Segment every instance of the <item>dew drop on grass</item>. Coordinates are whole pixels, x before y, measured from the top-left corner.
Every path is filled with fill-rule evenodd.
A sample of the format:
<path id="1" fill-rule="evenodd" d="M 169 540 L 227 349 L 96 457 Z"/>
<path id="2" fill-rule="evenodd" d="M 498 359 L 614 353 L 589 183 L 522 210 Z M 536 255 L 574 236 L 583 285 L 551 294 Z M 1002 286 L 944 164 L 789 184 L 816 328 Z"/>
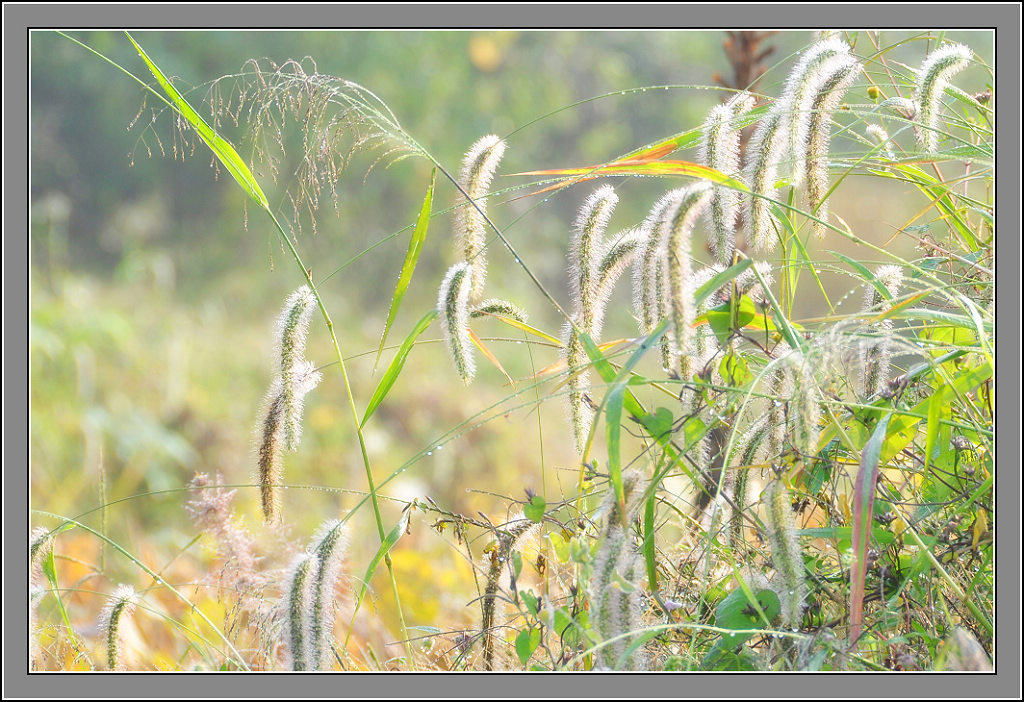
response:
<path id="1" fill-rule="evenodd" d="M 433 452 L 434 451 L 428 451 L 426 455 L 428 456 L 432 456 Z"/>
<path id="2" fill-rule="evenodd" d="M 436 448 L 438 451 L 442 449 L 444 447 L 441 445 L 437 445 Z"/>

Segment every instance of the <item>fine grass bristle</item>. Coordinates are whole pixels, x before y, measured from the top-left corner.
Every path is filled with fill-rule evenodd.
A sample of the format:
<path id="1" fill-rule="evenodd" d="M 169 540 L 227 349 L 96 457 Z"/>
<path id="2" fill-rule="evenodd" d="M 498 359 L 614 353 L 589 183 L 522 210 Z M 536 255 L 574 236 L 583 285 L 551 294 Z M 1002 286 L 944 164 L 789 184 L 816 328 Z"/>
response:
<path id="1" fill-rule="evenodd" d="M 472 305 L 482 300 L 485 284 L 487 265 L 485 249 L 486 243 L 487 224 L 484 217 L 487 206 L 486 196 L 495 173 L 506 148 L 506 143 L 494 134 L 479 138 L 465 155 L 459 182 L 472 202 L 460 204 L 456 211 L 456 238 L 462 262 L 472 264 L 472 276 L 469 300 Z"/>
<path id="2" fill-rule="evenodd" d="M 469 303 L 473 274 L 473 265 L 463 262 L 454 265 L 450 268 L 440 286 L 437 303 L 445 344 L 457 373 L 467 386 L 471 383 L 475 375 L 476 368 L 469 331 Z"/>
<path id="3" fill-rule="evenodd" d="M 136 608 L 137 598 L 135 591 L 131 586 L 122 584 L 116 588 L 111 598 L 105 606 L 100 618 L 101 629 L 104 633 L 106 648 L 106 661 L 109 670 L 119 670 L 123 668 L 124 662 L 121 647 L 121 626 L 124 620 L 132 616 Z"/>

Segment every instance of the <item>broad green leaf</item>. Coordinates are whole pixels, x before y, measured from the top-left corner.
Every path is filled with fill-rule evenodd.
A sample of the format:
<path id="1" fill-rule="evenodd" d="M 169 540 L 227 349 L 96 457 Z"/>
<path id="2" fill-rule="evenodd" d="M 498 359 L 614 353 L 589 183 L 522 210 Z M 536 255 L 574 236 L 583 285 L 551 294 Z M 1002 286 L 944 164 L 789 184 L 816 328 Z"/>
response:
<path id="1" fill-rule="evenodd" d="M 543 519 L 546 507 L 545 499 L 540 495 L 534 495 L 529 502 L 524 507 L 524 516 L 532 521 L 539 524 Z"/>
<path id="2" fill-rule="evenodd" d="M 929 400 L 924 461 L 922 472 L 927 476 L 935 446 L 935 440 L 939 433 L 941 416 L 948 413 L 945 397 L 947 386 L 943 383 L 933 393 Z"/>
<path id="3" fill-rule="evenodd" d="M 655 537 L 656 533 L 655 519 L 656 513 L 656 494 L 652 493 L 647 499 L 645 504 L 643 532 L 644 536 L 643 545 L 643 551 L 648 579 L 648 589 L 652 592 L 658 592 L 658 577 L 657 573 Z"/>
<path id="4" fill-rule="evenodd" d="M 733 319 L 733 305 L 731 301 L 710 309 L 706 313 L 706 317 L 721 346 L 725 346 L 730 335 L 735 331 L 752 322 L 758 315 L 757 309 L 753 302 L 748 296 L 744 295 L 740 299 L 735 319 Z"/>
<path id="5" fill-rule="evenodd" d="M 621 417 L 626 389 L 625 384 L 616 383 L 609 392 L 606 399 L 606 425 L 608 449 L 608 463 L 610 478 L 620 509 L 619 513 L 626 527 L 628 517 L 625 510 L 625 500 L 622 473 L 620 448 L 621 430 Z"/>
<path id="6" fill-rule="evenodd" d="M 532 629 L 522 631 L 517 635 L 515 643 L 516 651 L 521 664 L 525 665 L 539 645 L 541 638 L 541 633 L 540 629 Z"/>
<path id="7" fill-rule="evenodd" d="M 373 370 L 375 372 L 390 329 L 409 285 L 426 237 L 432 208 L 432 203 L 436 177 L 436 167 L 431 174 L 431 179 L 417 221 L 415 228 L 410 240 L 406 255 L 392 299 L 379 346 Z"/>
<path id="8" fill-rule="evenodd" d="M 718 606 L 715 611 L 715 626 L 744 633 L 725 633 L 701 663 L 701 668 L 707 669 L 713 665 L 720 655 L 742 644 L 754 635 L 753 630 L 766 628 L 781 613 L 781 606 L 777 595 L 771 590 L 759 590 L 751 601 L 746 588 L 736 588 Z"/>
<path id="9" fill-rule="evenodd" d="M 364 426 L 368 420 L 383 401 L 396 381 L 417 338 L 426 330 L 437 315 L 437 310 L 431 310 L 418 321 L 416 325 L 403 342 L 382 377 L 369 402 L 360 426 Z"/>
<path id="10" fill-rule="evenodd" d="M 193 128 L 245 192 L 264 209 L 269 211 L 269 204 L 256 179 L 230 143 L 218 135 L 192 107 L 132 37 L 126 31 L 126 36 L 138 52 L 160 85 L 170 98 L 172 105 L 178 112 Z"/>

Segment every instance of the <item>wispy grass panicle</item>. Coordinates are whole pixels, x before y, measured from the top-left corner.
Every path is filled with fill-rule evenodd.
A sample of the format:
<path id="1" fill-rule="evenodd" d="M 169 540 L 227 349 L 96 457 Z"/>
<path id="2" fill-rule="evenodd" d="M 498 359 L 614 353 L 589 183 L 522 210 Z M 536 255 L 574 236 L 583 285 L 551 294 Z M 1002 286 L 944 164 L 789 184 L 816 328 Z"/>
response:
<path id="1" fill-rule="evenodd" d="M 754 105 L 754 96 L 744 92 L 733 97 L 729 102 L 717 106 L 711 110 L 702 127 L 703 139 L 698 155 L 699 162 L 735 178 L 740 177 L 741 164 L 740 157 L 741 133 L 738 118 L 752 109 Z M 711 248 L 718 262 L 723 265 L 731 263 L 735 246 L 735 230 L 740 201 L 739 193 L 732 188 L 716 185 L 708 213 Z"/>
<path id="2" fill-rule="evenodd" d="M 28 643 L 30 668 L 34 669 L 40 652 L 39 639 L 36 629 L 36 619 L 38 605 L 45 593 L 43 582 L 42 564 L 52 551 L 54 540 L 53 534 L 50 530 L 40 526 L 32 530 L 29 537 L 29 593 L 28 602 L 29 610 Z"/>
<path id="3" fill-rule="evenodd" d="M 609 299 L 616 283 L 621 276 L 635 261 L 643 244 L 641 229 L 635 228 L 616 234 L 602 249 L 603 253 L 596 268 L 596 278 L 594 282 L 594 307 L 592 315 L 591 326 L 595 334 L 599 335 L 602 329 Z"/>
<path id="4" fill-rule="evenodd" d="M 956 43 L 946 43 L 928 55 L 918 71 L 913 99 L 919 112 L 920 126 L 917 130 L 917 143 L 919 148 L 928 152 L 937 152 L 940 132 L 938 125 L 943 93 L 953 77 L 969 65 L 974 56 L 973 52 L 966 46 Z"/>
<path id="5" fill-rule="evenodd" d="M 612 213 L 618 201 L 618 197 L 610 185 L 601 187 L 589 196 L 578 213 L 573 228 L 573 235 L 569 255 L 570 290 L 577 315 L 577 323 L 589 333 L 592 327 L 593 315 L 595 306 L 594 299 L 597 287 L 598 271 L 604 245 L 603 237 Z"/>
<path id="6" fill-rule="evenodd" d="M 339 520 L 330 520 L 322 525 L 313 539 L 315 557 L 317 564 L 312 593 L 312 625 L 310 631 L 311 653 L 310 664 L 311 670 L 321 670 L 329 657 L 333 632 L 335 592 L 347 543 L 347 527 Z"/>
<path id="7" fill-rule="evenodd" d="M 508 301 L 496 299 L 488 299 L 483 302 L 470 313 L 470 318 L 475 318 L 483 316 L 494 315 L 505 317 L 515 320 L 522 323 L 526 323 L 528 319 L 528 315 L 525 310 L 513 303 Z"/>
<path id="8" fill-rule="evenodd" d="M 137 605 L 137 596 L 135 590 L 131 586 L 123 584 L 117 587 L 101 613 L 100 618 L 100 627 L 103 632 L 105 641 L 107 666 L 109 670 L 121 670 L 124 666 L 124 658 L 122 650 L 121 627 L 124 621 L 132 616 Z"/>
<path id="9" fill-rule="evenodd" d="M 777 575 L 773 583 L 773 588 L 778 596 L 781 606 L 784 626 L 795 629 L 800 626 L 802 611 L 807 594 L 807 586 L 801 548 L 797 537 L 796 526 L 790 493 L 781 479 L 776 479 L 769 484 L 763 495 L 763 499 L 766 504 L 766 523 L 771 551 L 771 559 Z"/>
<path id="10" fill-rule="evenodd" d="M 491 182 L 506 148 L 505 142 L 495 135 L 486 135 L 474 143 L 464 157 L 459 182 L 473 203 L 460 203 L 455 212 L 456 240 L 461 260 L 472 265 L 472 280 L 470 294 L 470 304 L 475 305 L 482 300 L 485 283 L 487 265 L 485 250 L 486 244 L 487 224 L 481 212 L 486 212 L 487 202 L 485 197 L 488 193 Z"/>
<path id="11" fill-rule="evenodd" d="M 695 353 L 693 325 L 697 315 L 693 274 L 692 243 L 693 228 L 711 199 L 713 188 L 705 181 L 701 181 L 676 191 L 671 206 L 664 212 L 666 235 L 665 253 L 667 264 L 668 288 L 667 305 L 672 323 L 672 339 L 673 371 L 684 380 L 690 380 L 694 369 L 693 357 Z"/>
<path id="12" fill-rule="evenodd" d="M 443 334 L 448 351 L 458 375 L 467 386 L 474 378 L 476 369 L 469 329 L 469 303 L 473 274 L 473 265 L 462 262 L 454 265 L 449 269 L 439 289 L 438 306 Z"/>
<path id="13" fill-rule="evenodd" d="M 893 322 L 887 318 L 873 325 L 879 336 L 867 341 L 862 356 L 861 392 L 865 398 L 873 396 L 883 391 L 887 386 L 889 377 L 891 337 L 893 329 Z M 888 292 L 889 297 L 884 296 L 878 289 L 870 285 L 866 289 L 863 307 L 864 312 L 878 314 L 885 312 L 892 306 L 892 299 L 898 295 L 903 283 L 903 271 L 899 265 L 886 265 L 878 268 L 875 272 L 876 281 Z"/>
<path id="14" fill-rule="evenodd" d="M 289 568 L 284 604 L 285 625 L 287 633 L 287 640 L 291 669 L 295 671 L 309 670 L 310 663 L 313 658 L 312 615 L 313 588 L 317 573 L 318 563 L 313 553 L 303 552 L 296 557 Z"/>
<path id="15" fill-rule="evenodd" d="M 640 629 L 641 599 L 640 582 L 643 570 L 629 530 L 626 526 L 632 521 L 637 505 L 637 499 L 645 487 L 639 475 L 633 470 L 622 475 L 626 504 L 626 515 L 619 514 L 620 506 L 613 489 L 609 491 L 602 508 L 604 515 L 601 523 L 600 544 L 594 558 L 588 592 L 591 604 L 591 622 L 603 641 L 608 643 L 599 650 L 597 656 L 597 668 L 604 669 L 642 670 L 646 667 L 640 651 L 636 650 L 623 660 L 624 655 L 636 639 L 629 633 Z"/>

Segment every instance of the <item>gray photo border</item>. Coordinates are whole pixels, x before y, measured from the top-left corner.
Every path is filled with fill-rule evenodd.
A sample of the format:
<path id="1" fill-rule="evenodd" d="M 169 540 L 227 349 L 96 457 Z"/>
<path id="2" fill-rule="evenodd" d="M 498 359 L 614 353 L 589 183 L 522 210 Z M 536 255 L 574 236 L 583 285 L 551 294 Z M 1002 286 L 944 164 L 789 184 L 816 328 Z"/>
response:
<path id="1" fill-rule="evenodd" d="M 213 698 L 330 697 L 498 698 L 535 696 L 763 698 L 767 697 L 1020 698 L 1020 520 L 1020 452 L 1009 448 L 998 453 L 997 572 L 999 630 L 996 674 L 549 674 L 352 673 L 340 678 L 324 673 L 295 678 L 288 674 L 194 674 L 26 673 L 26 587 L 23 576 L 28 500 L 28 372 L 28 183 L 25 177 L 28 161 L 28 28 L 236 28 L 597 29 L 798 29 L 822 27 L 854 27 L 996 29 L 999 139 L 998 218 L 1011 235 L 998 246 L 1004 255 L 996 264 L 1000 301 L 1018 303 L 996 310 L 1003 330 L 1016 330 L 1010 338 L 999 337 L 998 387 L 1009 391 L 998 395 L 998 426 L 1020 428 L 1020 220 L 1021 9 L 1019 3 L 902 5 L 884 3 L 835 5 L 738 4 L 578 5 L 336 5 L 69 5 L 9 3 L 3 6 L 4 35 L 3 438 L 4 493 L 3 664 L 4 698 L 66 697 Z"/>

